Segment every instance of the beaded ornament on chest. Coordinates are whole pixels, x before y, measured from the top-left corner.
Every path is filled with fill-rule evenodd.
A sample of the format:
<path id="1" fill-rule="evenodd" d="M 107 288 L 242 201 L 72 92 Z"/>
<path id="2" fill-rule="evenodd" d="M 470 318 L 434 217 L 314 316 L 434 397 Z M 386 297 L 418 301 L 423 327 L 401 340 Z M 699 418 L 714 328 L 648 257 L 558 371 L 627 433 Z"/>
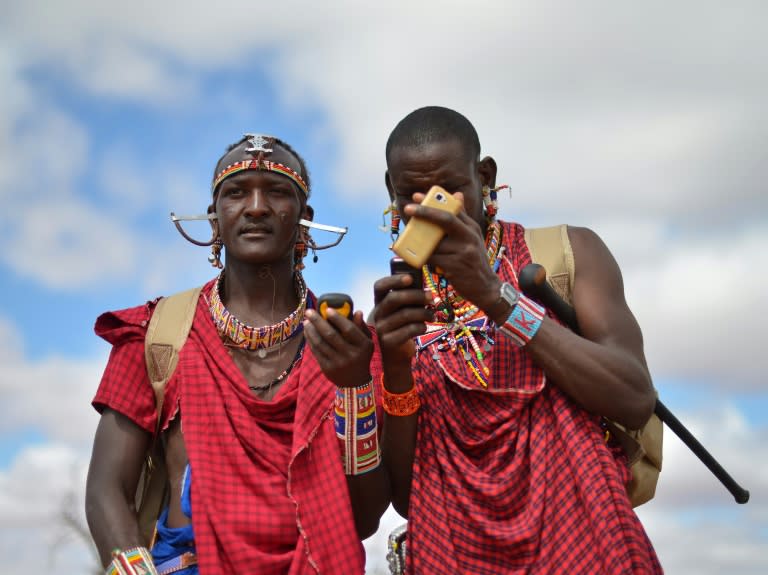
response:
<path id="1" fill-rule="evenodd" d="M 427 333 L 416 338 L 416 353 L 432 352 L 436 360 L 441 352 L 460 353 L 481 386 L 487 387 L 490 371 L 485 362 L 485 356 L 494 342 L 490 334 L 491 322 L 479 308 L 459 295 L 445 278 L 430 271 L 428 267 L 424 265 L 423 274 L 425 283 L 430 292 L 436 320 L 427 323 Z M 501 244 L 501 226 L 497 221 L 488 225 L 485 242 L 488 263 L 496 273 L 502 260 L 504 248 Z"/>
<path id="2" fill-rule="evenodd" d="M 212 291 L 210 301 L 210 311 L 212 319 L 221 338 L 225 345 L 247 350 L 256 351 L 259 357 L 264 358 L 270 352 L 278 349 L 301 331 L 307 300 L 307 289 L 301 274 L 296 274 L 295 286 L 296 294 L 299 298 L 299 305 L 293 312 L 281 321 L 271 325 L 258 327 L 250 326 L 242 322 L 227 310 L 221 299 L 220 291 L 224 276 L 222 272 L 216 282 Z"/>

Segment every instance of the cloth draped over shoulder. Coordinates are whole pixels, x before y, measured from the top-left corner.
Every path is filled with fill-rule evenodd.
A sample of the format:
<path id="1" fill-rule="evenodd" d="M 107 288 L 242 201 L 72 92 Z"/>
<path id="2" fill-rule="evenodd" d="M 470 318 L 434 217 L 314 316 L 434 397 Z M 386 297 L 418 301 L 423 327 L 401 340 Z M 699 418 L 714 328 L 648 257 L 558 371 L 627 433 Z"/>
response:
<path id="1" fill-rule="evenodd" d="M 598 418 L 584 411 L 548 380 L 523 349 L 517 348 L 501 332 L 496 332 L 494 346 L 486 358 L 491 370 L 489 388 L 482 389 L 460 355 L 423 349 L 414 363 L 414 374 L 421 400 L 409 511 L 407 573 L 438 575 L 461 573 L 484 574 L 646 574 L 661 573 L 661 568 L 647 535 L 629 503 L 625 486 L 631 476 L 622 452 L 606 444 Z M 521 225 L 503 223 L 503 246 L 514 271 L 531 262 Z M 504 261 L 499 272 L 503 280 L 517 286 L 516 274 Z"/>
<path id="2" fill-rule="evenodd" d="M 204 573 L 231 574 L 247 572 L 298 575 L 321 573 L 364 573 L 364 550 L 357 536 L 332 413 L 336 386 L 324 376 L 308 346 L 272 402 L 265 402 L 253 396 L 246 381 L 221 342 L 210 317 L 207 300 L 213 281 L 203 288 L 188 341 L 180 353 L 178 366 L 167 386 L 162 418 L 162 430 L 180 411 L 185 447 L 193 471 L 191 489 L 192 519 L 200 571 Z M 101 315 L 96 324 L 96 333 L 114 345 L 93 405 L 99 410 L 108 407 L 123 414 L 150 433 L 155 429 L 154 397 L 145 370 L 143 341 L 155 302 L 146 305 Z M 378 353 L 371 369 L 381 371 Z"/>

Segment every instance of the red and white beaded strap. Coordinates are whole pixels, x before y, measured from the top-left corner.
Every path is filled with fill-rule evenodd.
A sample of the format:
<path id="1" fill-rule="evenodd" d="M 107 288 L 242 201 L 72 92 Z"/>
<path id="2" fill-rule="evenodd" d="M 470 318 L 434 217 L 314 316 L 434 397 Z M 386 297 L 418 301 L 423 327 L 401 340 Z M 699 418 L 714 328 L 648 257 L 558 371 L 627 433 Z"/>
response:
<path id="1" fill-rule="evenodd" d="M 376 410 L 373 383 L 370 381 L 364 385 L 354 388 L 337 388 L 335 404 L 335 426 L 342 453 L 342 458 L 345 475 L 359 475 L 373 470 L 379 466 L 381 458 L 378 440 Z"/>

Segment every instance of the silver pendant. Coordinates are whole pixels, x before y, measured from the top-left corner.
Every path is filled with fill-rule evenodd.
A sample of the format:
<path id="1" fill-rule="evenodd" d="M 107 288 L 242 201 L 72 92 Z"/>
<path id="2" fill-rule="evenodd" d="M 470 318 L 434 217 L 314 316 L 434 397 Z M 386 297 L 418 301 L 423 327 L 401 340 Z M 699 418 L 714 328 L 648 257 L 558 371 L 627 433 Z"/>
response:
<path id="1" fill-rule="evenodd" d="M 251 153 L 256 153 L 261 152 L 268 153 L 272 153 L 273 149 L 265 147 L 270 144 L 270 137 L 259 134 L 252 134 L 248 133 L 243 135 L 251 145 L 251 147 L 246 148 L 245 151 Z"/>

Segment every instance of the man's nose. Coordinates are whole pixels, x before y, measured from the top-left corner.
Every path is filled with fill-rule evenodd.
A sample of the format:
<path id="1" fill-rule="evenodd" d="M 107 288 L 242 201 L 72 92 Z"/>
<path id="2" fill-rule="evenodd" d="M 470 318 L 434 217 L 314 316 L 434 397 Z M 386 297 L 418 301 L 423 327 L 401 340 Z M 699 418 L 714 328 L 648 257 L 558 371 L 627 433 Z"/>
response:
<path id="1" fill-rule="evenodd" d="M 266 193 L 260 188 L 254 188 L 249 194 L 247 202 L 247 211 L 250 215 L 259 216 L 268 213 L 270 209 Z"/>

